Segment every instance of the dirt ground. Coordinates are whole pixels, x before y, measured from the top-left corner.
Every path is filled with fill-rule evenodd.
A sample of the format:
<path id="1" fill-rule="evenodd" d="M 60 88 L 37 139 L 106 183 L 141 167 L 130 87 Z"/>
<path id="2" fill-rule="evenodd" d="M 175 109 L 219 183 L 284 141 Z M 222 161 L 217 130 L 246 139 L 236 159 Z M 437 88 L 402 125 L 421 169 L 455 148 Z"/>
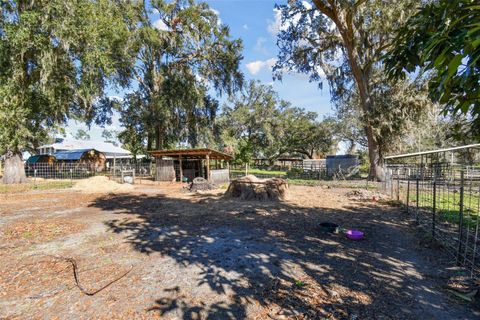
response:
<path id="1" fill-rule="evenodd" d="M 68 189 L 0 195 L 0 319 L 314 319 L 479 319 L 480 313 L 448 293 L 445 287 L 447 280 L 455 271 L 441 251 L 428 245 L 401 209 L 351 195 L 351 189 L 291 186 L 288 200 L 283 202 L 257 202 L 226 199 L 222 190 L 194 193 L 186 193 L 178 183 L 177 184 L 141 185 L 126 193 L 90 194 Z M 352 241 L 339 234 L 323 233 L 318 224 L 325 221 L 334 222 L 345 228 L 364 230 L 366 237 L 361 241 Z M 93 295 L 83 294 L 75 283 L 72 261 L 78 266 L 78 282 L 89 293 L 107 287 Z"/>

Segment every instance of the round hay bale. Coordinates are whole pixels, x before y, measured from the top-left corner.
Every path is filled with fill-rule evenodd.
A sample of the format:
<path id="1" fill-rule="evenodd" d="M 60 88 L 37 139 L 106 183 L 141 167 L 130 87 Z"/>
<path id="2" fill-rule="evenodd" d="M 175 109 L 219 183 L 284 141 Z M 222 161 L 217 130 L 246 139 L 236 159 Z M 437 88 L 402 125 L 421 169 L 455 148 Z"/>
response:
<path id="1" fill-rule="evenodd" d="M 276 201 L 285 200 L 287 194 L 288 186 L 287 181 L 281 178 L 260 179 L 252 175 L 249 175 L 233 180 L 230 184 L 225 194 L 225 196 L 233 198 L 239 198 L 243 200 L 252 200 L 267 201 L 271 200 Z"/>

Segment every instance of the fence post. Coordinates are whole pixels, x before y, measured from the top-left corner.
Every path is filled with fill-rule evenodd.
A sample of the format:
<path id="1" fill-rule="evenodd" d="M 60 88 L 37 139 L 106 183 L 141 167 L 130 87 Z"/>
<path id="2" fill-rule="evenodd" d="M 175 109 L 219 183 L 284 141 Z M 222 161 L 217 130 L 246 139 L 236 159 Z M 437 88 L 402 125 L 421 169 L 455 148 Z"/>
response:
<path id="1" fill-rule="evenodd" d="M 463 228 L 463 221 L 464 201 L 464 170 L 462 169 L 460 173 L 460 201 L 459 206 L 460 204 L 459 213 L 459 231 L 458 241 L 457 264 L 459 264 L 460 259 L 460 255 L 462 248 Z"/>
<path id="2" fill-rule="evenodd" d="M 435 170 L 433 178 L 433 199 L 432 218 L 432 238 L 435 238 L 436 217 L 436 187 L 437 183 L 436 172 L 436 167 L 435 165 Z"/>
<path id="3" fill-rule="evenodd" d="M 409 203 L 410 187 L 410 174 L 408 174 L 407 181 L 407 190 L 406 201 L 407 209 L 407 213 L 409 213 Z"/>
<path id="4" fill-rule="evenodd" d="M 34 169 L 34 188 L 36 188 L 36 183 L 37 169 Z"/>
<path id="5" fill-rule="evenodd" d="M 397 201 L 400 201 L 400 169 L 397 168 Z"/>
<path id="6" fill-rule="evenodd" d="M 420 176 L 418 168 L 417 167 L 416 178 L 416 223 L 419 224 L 419 184 Z"/>
<path id="7" fill-rule="evenodd" d="M 392 200 L 393 196 L 393 169 L 391 169 L 389 170 L 390 178 L 390 197 Z"/>

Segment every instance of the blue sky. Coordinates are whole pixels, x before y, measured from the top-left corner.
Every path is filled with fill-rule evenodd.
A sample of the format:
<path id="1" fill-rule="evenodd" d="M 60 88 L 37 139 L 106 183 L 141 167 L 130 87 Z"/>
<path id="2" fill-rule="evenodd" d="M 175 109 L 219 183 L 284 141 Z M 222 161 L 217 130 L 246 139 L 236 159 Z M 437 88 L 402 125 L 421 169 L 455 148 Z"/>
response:
<path id="1" fill-rule="evenodd" d="M 321 117 L 331 112 L 330 96 L 326 81 L 322 89 L 318 89 L 318 83 L 309 83 L 308 78 L 304 75 L 297 74 L 285 75 L 282 82 L 272 80 L 271 66 L 275 61 L 278 51 L 276 44 L 276 36 L 280 23 L 278 13 L 274 10 L 275 3 L 281 4 L 286 1 L 252 0 L 212 0 L 207 1 L 219 16 L 222 22 L 230 27 L 232 37 L 242 39 L 244 47 L 243 54 L 244 58 L 241 65 L 241 69 L 247 80 L 256 79 L 268 84 L 272 84 L 274 88 L 282 99 L 290 101 L 294 106 L 302 107 L 308 110 L 317 112 Z M 70 121 L 65 131 L 73 134 L 80 128 L 87 129 L 83 124 Z M 101 136 L 102 128 L 94 126 L 89 131 L 92 140 L 102 140 Z M 118 120 L 118 116 L 115 115 L 111 126 L 106 127 L 111 130 L 121 130 Z M 122 92 L 114 94 L 122 97 Z"/>

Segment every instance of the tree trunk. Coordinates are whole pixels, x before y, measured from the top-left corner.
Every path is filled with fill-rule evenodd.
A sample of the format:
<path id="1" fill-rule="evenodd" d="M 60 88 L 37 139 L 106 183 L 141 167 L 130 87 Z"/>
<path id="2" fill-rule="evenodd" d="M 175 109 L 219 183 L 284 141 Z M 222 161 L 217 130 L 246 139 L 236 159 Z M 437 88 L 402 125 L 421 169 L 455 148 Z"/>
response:
<path id="1" fill-rule="evenodd" d="M 148 151 L 152 150 L 152 134 L 150 133 L 150 129 L 149 132 L 147 134 L 147 149 Z"/>
<path id="2" fill-rule="evenodd" d="M 343 44 L 346 50 L 349 64 L 350 65 L 353 77 L 357 86 L 360 98 L 360 102 L 363 113 L 367 116 L 365 130 L 367 135 L 370 163 L 370 170 L 369 179 L 383 181 L 384 177 L 382 164 L 383 160 L 381 157 L 379 145 L 375 139 L 371 125 L 368 122 L 368 113 L 372 108 L 372 104 L 369 87 L 369 79 L 371 72 L 371 67 L 363 67 L 373 61 L 362 61 L 356 43 L 355 28 L 352 17 L 352 13 L 341 9 L 341 7 L 335 7 L 336 5 L 329 1 L 330 6 L 323 1 L 319 0 L 312 0 L 319 11 L 323 13 L 333 21 L 337 27 L 342 38 Z M 355 9 L 362 1 L 358 1 L 351 9 Z"/>
<path id="3" fill-rule="evenodd" d="M 155 128 L 155 136 L 156 150 L 160 150 L 163 149 L 164 146 L 163 135 L 160 125 L 156 125 Z"/>
<path id="4" fill-rule="evenodd" d="M 14 152 L 8 151 L 6 155 L 4 171 L 2 181 L 2 183 L 7 184 L 25 183 L 27 180 L 25 173 L 24 164 L 22 160 L 20 152 Z"/>
<path id="5" fill-rule="evenodd" d="M 350 140 L 349 142 L 349 146 L 347 152 L 347 154 L 352 155 L 356 154 L 357 148 L 356 144 L 354 140 Z"/>
<path id="6" fill-rule="evenodd" d="M 370 180 L 383 181 L 384 179 L 383 160 L 381 156 L 380 151 L 379 145 L 375 138 L 373 134 L 373 130 L 371 126 L 367 125 L 365 129 L 367 137 L 368 145 L 368 149 L 370 164 L 369 174 L 368 179 Z"/>

